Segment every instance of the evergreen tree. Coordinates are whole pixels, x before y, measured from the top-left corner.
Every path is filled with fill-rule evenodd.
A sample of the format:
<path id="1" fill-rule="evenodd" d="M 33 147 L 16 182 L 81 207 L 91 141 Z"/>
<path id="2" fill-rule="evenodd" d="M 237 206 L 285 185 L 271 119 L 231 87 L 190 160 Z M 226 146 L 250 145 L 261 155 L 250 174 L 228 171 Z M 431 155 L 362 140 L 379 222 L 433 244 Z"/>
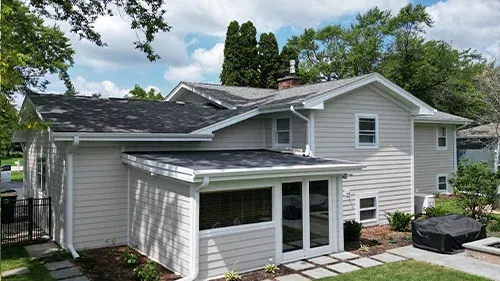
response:
<path id="1" fill-rule="evenodd" d="M 289 74 L 290 68 L 290 60 L 295 60 L 295 65 L 296 73 L 298 73 L 298 66 L 299 68 L 298 62 L 299 64 L 298 52 L 291 47 L 286 45 L 285 45 L 282 50 L 280 56 L 280 60 L 279 75 L 277 76 L 285 76 Z"/>
<path id="2" fill-rule="evenodd" d="M 256 34 L 256 29 L 252 22 L 248 21 L 242 24 L 240 28 L 240 33 L 239 44 L 241 48 L 240 64 L 238 69 L 242 78 L 241 86 L 254 87 L 258 87 L 260 78 L 259 69 L 258 52 Z"/>
<path id="3" fill-rule="evenodd" d="M 227 30 L 225 43 L 224 48 L 224 59 L 222 67 L 222 71 L 220 75 L 220 80 L 223 85 L 232 86 L 240 86 L 242 83 L 240 72 L 241 69 L 240 66 L 241 46 L 239 42 L 240 32 L 240 27 L 238 21 L 232 21 L 229 25 Z"/>
<path id="4" fill-rule="evenodd" d="M 278 74 L 280 66 L 280 59 L 278 46 L 275 35 L 270 32 L 269 34 L 263 33 L 261 34 L 259 42 L 259 52 L 260 74 L 260 88 L 277 88 L 278 86 L 277 82 Z"/>

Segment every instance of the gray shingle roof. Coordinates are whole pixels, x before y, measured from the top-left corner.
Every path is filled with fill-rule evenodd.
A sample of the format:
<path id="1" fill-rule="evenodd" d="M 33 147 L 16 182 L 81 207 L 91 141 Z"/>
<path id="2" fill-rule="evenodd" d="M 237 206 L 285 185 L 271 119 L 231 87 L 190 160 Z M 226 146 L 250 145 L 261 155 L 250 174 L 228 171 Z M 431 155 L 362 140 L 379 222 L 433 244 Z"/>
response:
<path id="1" fill-rule="evenodd" d="M 243 109 L 235 110 L 220 109 L 213 106 L 188 103 L 181 104 L 174 102 L 161 102 L 123 99 L 103 99 L 86 97 L 49 94 L 39 94 L 29 93 L 27 94 L 44 120 L 49 123 L 51 130 L 55 132 L 97 132 L 120 133 L 189 133 L 197 129 L 204 127 L 208 124 L 218 122 L 240 113 Z"/>
<path id="2" fill-rule="evenodd" d="M 344 165 L 353 164 L 361 164 L 354 162 L 330 159 L 320 158 L 306 157 L 289 153 L 284 153 L 265 150 L 237 150 L 233 151 L 183 151 L 175 152 L 125 153 L 141 159 L 154 161 L 163 164 L 167 164 L 197 170 L 222 169 L 257 168 L 268 168 L 294 166 L 306 166 L 344 164 Z"/>
<path id="3" fill-rule="evenodd" d="M 491 123 L 489 124 L 481 125 L 458 131 L 458 137 L 461 138 L 492 138 L 497 136 L 500 135 L 500 124 Z"/>
<path id="4" fill-rule="evenodd" d="M 416 122 L 417 121 L 424 121 L 441 122 L 439 121 L 447 122 L 451 122 L 468 123 L 472 122 L 472 120 L 462 117 L 454 115 L 439 111 L 438 111 L 431 115 L 419 116 L 415 117 Z"/>

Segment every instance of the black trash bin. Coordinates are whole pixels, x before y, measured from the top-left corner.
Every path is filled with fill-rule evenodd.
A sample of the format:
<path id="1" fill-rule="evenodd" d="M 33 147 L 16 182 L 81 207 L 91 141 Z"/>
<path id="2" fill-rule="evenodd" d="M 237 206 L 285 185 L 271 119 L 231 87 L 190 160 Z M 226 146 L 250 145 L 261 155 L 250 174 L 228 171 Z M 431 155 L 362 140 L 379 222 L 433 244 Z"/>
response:
<path id="1" fill-rule="evenodd" d="M 15 207 L 18 195 L 16 191 L 14 190 L 5 190 L 7 191 L 3 191 L 0 193 L 1 205 L 1 219 L 3 223 L 10 223 L 14 221 Z"/>

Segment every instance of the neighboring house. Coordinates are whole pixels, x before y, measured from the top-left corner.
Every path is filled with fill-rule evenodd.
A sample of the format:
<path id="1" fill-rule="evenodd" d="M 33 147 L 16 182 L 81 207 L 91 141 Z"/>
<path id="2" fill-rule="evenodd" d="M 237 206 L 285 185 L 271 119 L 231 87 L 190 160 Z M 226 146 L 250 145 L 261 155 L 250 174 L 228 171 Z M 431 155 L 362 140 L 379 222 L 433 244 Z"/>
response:
<path id="1" fill-rule="evenodd" d="M 130 245 L 190 280 L 204 280 L 221 276 L 237 263 L 241 272 L 263 267 L 272 257 L 276 264 L 343 250 L 343 221 L 355 219 L 368 226 L 386 224 L 386 211 L 413 212 L 414 193 L 449 192 L 448 178 L 455 168 L 455 138 L 457 125 L 466 124 L 467 119 L 439 112 L 377 73 L 336 81 L 295 87 L 296 77 L 281 78 L 280 85 L 292 88 L 273 90 L 181 82 L 163 102 L 28 94 L 22 108 L 22 116 L 36 116 L 49 124 L 49 130 L 37 132 L 18 132 L 15 137 L 25 148 L 25 176 L 26 196 L 52 196 L 54 204 L 54 239 L 69 250 L 107 246 L 111 242 Z"/>
<path id="2" fill-rule="evenodd" d="M 491 164 L 492 169 L 498 170 L 500 166 L 500 124 L 491 123 L 457 131 L 458 133 L 458 160 L 465 159 L 470 161 L 487 162 Z"/>

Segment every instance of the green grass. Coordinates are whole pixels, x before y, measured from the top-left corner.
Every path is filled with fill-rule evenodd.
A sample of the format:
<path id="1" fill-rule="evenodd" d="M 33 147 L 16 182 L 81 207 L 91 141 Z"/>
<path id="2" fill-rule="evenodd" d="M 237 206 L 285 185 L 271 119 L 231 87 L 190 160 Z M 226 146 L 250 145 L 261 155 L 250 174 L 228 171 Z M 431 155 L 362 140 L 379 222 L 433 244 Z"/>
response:
<path id="1" fill-rule="evenodd" d="M 44 267 L 42 263 L 38 260 L 32 260 L 29 255 L 24 248 L 25 247 L 16 245 L 14 246 L 2 246 L 1 253 L 1 267 L 2 272 L 8 270 L 14 269 L 22 267 L 27 267 L 30 272 L 26 274 L 8 277 L 2 277 L 2 281 L 52 281 L 54 280 L 50 275 L 48 271 Z"/>
<path id="2" fill-rule="evenodd" d="M 13 169 L 15 165 L 16 167 L 15 161 L 19 161 L 21 167 L 23 164 L 23 158 L 9 158 L 5 159 L 1 159 L 0 161 L 2 166 L 3 165 L 9 164 L 13 166 Z"/>
<path id="3" fill-rule="evenodd" d="M 11 172 L 11 181 L 15 181 L 22 182 L 23 180 L 23 172 L 13 172 L 15 171 Z"/>
<path id="4" fill-rule="evenodd" d="M 412 261 L 402 261 L 404 262 L 390 263 L 353 272 L 339 275 L 334 277 L 323 278 L 317 280 L 326 281 L 487 281 L 488 279 L 468 274 L 458 271 L 422 262 Z"/>

